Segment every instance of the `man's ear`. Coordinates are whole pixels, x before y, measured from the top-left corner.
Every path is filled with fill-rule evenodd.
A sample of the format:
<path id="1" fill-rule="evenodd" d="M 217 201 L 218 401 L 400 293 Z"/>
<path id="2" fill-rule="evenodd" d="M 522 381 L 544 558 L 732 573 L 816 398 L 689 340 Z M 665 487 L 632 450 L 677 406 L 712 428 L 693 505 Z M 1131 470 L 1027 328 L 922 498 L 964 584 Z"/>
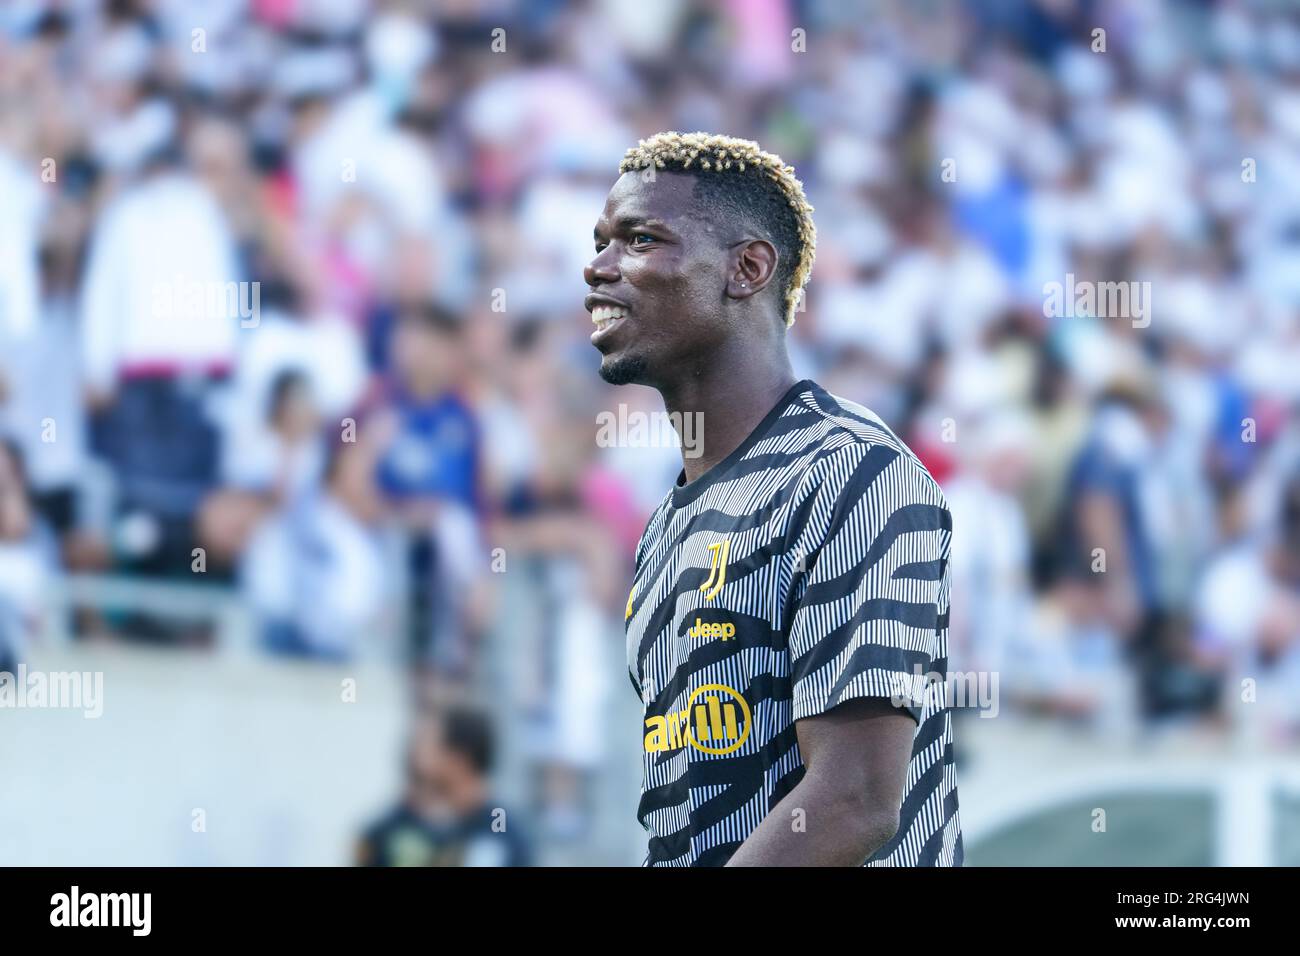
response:
<path id="1" fill-rule="evenodd" d="M 735 248 L 734 253 L 735 259 L 728 278 L 726 293 L 731 298 L 744 299 L 760 291 L 767 286 L 775 274 L 778 262 L 778 253 L 772 243 L 762 239 L 746 240 Z"/>

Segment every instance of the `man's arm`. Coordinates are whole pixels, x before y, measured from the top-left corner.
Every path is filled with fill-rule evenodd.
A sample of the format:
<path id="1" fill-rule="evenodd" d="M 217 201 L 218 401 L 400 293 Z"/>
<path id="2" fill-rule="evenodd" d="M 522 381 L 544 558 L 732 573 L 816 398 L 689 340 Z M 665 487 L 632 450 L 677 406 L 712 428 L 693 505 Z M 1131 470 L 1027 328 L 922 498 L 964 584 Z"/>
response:
<path id="1" fill-rule="evenodd" d="M 805 776 L 761 822 L 732 857 L 728 865 L 860 865 L 897 833 L 914 735 L 925 710 L 924 679 L 936 658 L 947 609 L 946 582 L 950 518 L 940 491 L 918 462 L 887 445 L 859 443 L 841 448 L 809 470 L 801 489 L 816 497 L 795 506 L 801 522 L 787 531 L 788 555 L 808 556 L 806 571 L 788 612 L 792 715 Z"/>
<path id="2" fill-rule="evenodd" d="M 899 813 L 916 724 L 913 718 L 886 698 L 860 698 L 845 702 L 826 713 L 796 721 L 797 741 L 807 771 L 798 785 L 768 813 L 728 862 L 728 866 L 858 866 L 894 836 L 899 824 Z"/>

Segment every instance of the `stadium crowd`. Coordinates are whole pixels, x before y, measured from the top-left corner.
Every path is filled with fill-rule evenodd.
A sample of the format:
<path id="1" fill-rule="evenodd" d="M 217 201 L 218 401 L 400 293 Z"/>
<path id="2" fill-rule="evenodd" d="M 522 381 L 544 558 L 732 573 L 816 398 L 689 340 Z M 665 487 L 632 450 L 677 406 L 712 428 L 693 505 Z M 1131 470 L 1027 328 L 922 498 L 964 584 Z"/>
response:
<path id="1" fill-rule="evenodd" d="M 708 130 L 753 138 L 795 166 L 817 214 L 817 264 L 790 341 L 797 374 L 875 410 L 918 452 L 946 492 L 954 515 L 951 671 L 998 675 L 1003 709 L 1045 712 L 1088 724 L 1225 719 L 1248 677 L 1279 736 L 1300 729 L 1300 149 L 1300 19 L 1279 3 L 940 2 L 847 4 L 792 0 L 387 3 L 367 0 L 13 0 L 0 11 L 0 605 L 0 666 L 19 657 L 37 629 L 47 582 L 70 571 L 193 582 L 196 570 L 244 594 L 268 652 L 338 660 L 357 654 L 396 606 L 411 664 L 450 685 L 484 681 L 484 635 L 527 632 L 526 701 L 547 824 L 557 833 L 580 831 L 589 779 L 604 757 L 601 707 L 622 692 L 620 624 L 633 549 L 645 518 L 678 475 L 677 449 L 597 443 L 601 411 L 657 412 L 655 393 L 602 384 L 582 302 L 592 227 L 625 149 L 658 129 Z M 84 633 L 190 640 L 167 622 L 82 611 Z"/>

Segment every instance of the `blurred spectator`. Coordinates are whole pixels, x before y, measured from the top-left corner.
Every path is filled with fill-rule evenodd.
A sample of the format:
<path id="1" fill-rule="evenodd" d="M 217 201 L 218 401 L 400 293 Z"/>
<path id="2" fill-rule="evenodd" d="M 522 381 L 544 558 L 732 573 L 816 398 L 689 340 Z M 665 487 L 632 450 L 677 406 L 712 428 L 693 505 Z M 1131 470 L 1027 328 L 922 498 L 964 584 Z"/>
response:
<path id="1" fill-rule="evenodd" d="M 0 443 L 0 671 L 12 671 L 22 657 L 29 637 L 38 630 L 50 575 L 56 564 L 55 544 L 52 537 L 31 507 L 21 453 L 12 442 L 4 441 Z"/>
<path id="2" fill-rule="evenodd" d="M 207 409 L 212 386 L 232 371 L 241 311 L 251 301 L 236 263 L 233 240 L 222 213 L 204 185 L 178 167 L 175 149 L 161 130 L 143 179 L 106 206 L 91 242 L 82 295 L 82 332 L 85 382 L 94 416 L 96 450 L 112 465 L 124 520 L 117 544 L 127 557 L 157 571 L 160 561 L 188 557 L 191 519 L 201 497 L 216 481 L 220 437 Z"/>
<path id="3" fill-rule="evenodd" d="M 57 535 L 66 539 L 87 524 L 79 502 L 84 485 L 85 415 L 82 403 L 77 324 L 75 310 L 80 249 L 75 230 L 85 221 L 74 202 L 68 201 L 58 204 L 63 224 L 47 241 L 42 258 L 40 308 L 34 325 L 21 333 L 4 336 L 0 416 L 5 433 L 22 449 L 35 505 Z"/>
<path id="4" fill-rule="evenodd" d="M 232 486 L 270 492 L 277 501 L 291 501 L 304 490 L 313 487 L 320 479 L 324 452 L 320 416 L 311 381 L 306 374 L 296 369 L 286 369 L 278 374 L 271 384 L 265 428 L 260 434 L 249 435 L 246 444 L 237 445 L 238 453 L 232 455 L 227 480 Z"/>
<path id="5" fill-rule="evenodd" d="M 495 756 L 495 735 L 488 717 L 480 711 L 459 704 L 416 714 L 407 749 L 405 790 L 399 803 L 365 830 L 357 847 L 356 862 L 364 866 L 518 867 L 531 865 L 531 848 L 518 820 L 493 800 L 489 779 Z"/>
<path id="6" fill-rule="evenodd" d="M 258 524 L 275 510 L 288 510 L 318 485 L 323 471 L 326 447 L 310 379 L 298 369 L 281 370 L 271 385 L 264 422 L 244 424 L 230 442 L 233 447 L 226 476 L 229 486 L 213 493 L 203 502 L 198 517 L 200 539 L 208 550 L 208 557 L 219 565 L 229 566 L 242 554 Z"/>
<path id="7" fill-rule="evenodd" d="M 1227 682 L 1227 692 L 1234 694 L 1245 692 L 1238 682 L 1242 676 L 1259 684 L 1250 698 L 1270 713 L 1274 731 L 1300 734 L 1300 705 L 1294 692 L 1300 677 L 1300 476 L 1293 476 L 1283 490 L 1278 528 L 1261 538 L 1244 542 L 1218 557 L 1208 568 L 1196 606 L 1198 657 L 1223 677 L 1238 677 Z"/>
<path id="8" fill-rule="evenodd" d="M 393 384 L 382 405 L 365 425 L 377 459 L 376 483 L 408 535 L 407 559 L 411 586 L 411 646 L 417 660 L 453 677 L 468 676 L 474 590 L 482 586 L 487 557 L 479 539 L 481 436 L 476 415 L 462 396 L 465 355 L 461 322 L 450 312 L 437 305 L 412 306 L 400 315 L 391 333 L 389 358 L 393 371 Z"/>
<path id="9" fill-rule="evenodd" d="M 954 537 L 952 552 L 953 600 L 950 658 L 955 671 L 999 671 L 1007 682 L 1025 661 L 1028 619 L 1032 598 L 1027 574 L 1029 539 L 1025 522 L 1015 496 L 1024 483 L 1031 433 L 1025 417 L 1014 412 L 996 413 L 962 447 L 967 450 L 966 468 L 944 488 L 954 523 L 963 533 Z"/>
<path id="10" fill-rule="evenodd" d="M 311 311 L 309 298 L 298 291 L 293 282 L 273 274 L 273 280 L 258 289 L 264 311 L 257 326 L 244 331 L 223 423 L 227 439 L 222 461 L 223 481 L 240 485 L 258 481 L 247 469 L 256 470 L 263 461 L 270 425 L 265 411 L 274 400 L 274 390 L 290 372 L 301 377 L 323 424 L 339 436 L 346 428 L 344 419 L 361 399 L 367 383 L 361 337 L 340 315 L 326 311 Z"/>
<path id="11" fill-rule="evenodd" d="M 635 508 L 629 488 L 604 463 L 594 439 L 595 419 L 591 387 L 568 383 L 536 393 L 529 369 L 546 358 L 547 333 L 541 332 L 514 355 L 516 386 L 538 438 L 528 469 L 517 475 L 506 496 L 506 506 L 492 526 L 492 535 L 512 563 L 515 585 L 525 587 L 535 611 L 513 625 L 532 635 L 523 655 L 524 672 L 517 693 L 527 720 L 520 733 L 536 785 L 534 793 L 539 821 L 549 835 L 566 841 L 582 837 L 591 825 L 597 773 L 607 752 L 603 717 L 614 681 L 617 624 L 621 621 L 629 561 L 636 542 L 624 533 L 627 512 Z"/>
<path id="12" fill-rule="evenodd" d="M 474 513 L 480 509 L 479 468 L 481 438 L 475 415 L 462 396 L 465 355 L 461 322 L 451 313 L 436 305 L 411 308 L 398 319 L 389 344 L 394 383 L 386 406 L 371 423 L 380 445 L 377 479 L 384 494 L 407 513 L 422 519 L 428 505 L 438 501 L 454 504 Z"/>
<path id="13" fill-rule="evenodd" d="M 6 337 L 21 338 L 31 332 L 37 323 L 40 292 L 39 261 L 40 225 L 47 202 L 39 187 L 39 181 L 0 145 L 0 194 L 6 197 L 6 213 L 0 226 L 0 248 L 6 251 L 0 259 L 0 330 Z"/>
<path id="14" fill-rule="evenodd" d="M 342 442 L 335 446 L 324 473 L 323 487 L 289 503 L 284 510 L 258 526 L 247 548 L 241 570 L 241 582 L 261 625 L 261 635 L 268 649 L 280 654 L 344 661 L 352 657 L 388 598 L 382 553 L 375 526 L 382 514 L 369 479 L 371 460 L 358 446 Z"/>
<path id="15" fill-rule="evenodd" d="M 1149 661 L 1162 612 L 1156 585 L 1156 545 L 1153 509 L 1164 503 L 1158 497 L 1162 490 L 1153 481 L 1155 474 L 1148 464 L 1157 451 L 1156 430 L 1161 427 L 1163 410 L 1148 391 L 1137 391 L 1135 385 L 1123 382 L 1104 397 L 1091 434 L 1077 458 L 1068 479 L 1066 499 L 1069 503 L 1063 547 L 1067 575 L 1095 596 L 1094 614 L 1097 621 L 1144 661 Z"/>

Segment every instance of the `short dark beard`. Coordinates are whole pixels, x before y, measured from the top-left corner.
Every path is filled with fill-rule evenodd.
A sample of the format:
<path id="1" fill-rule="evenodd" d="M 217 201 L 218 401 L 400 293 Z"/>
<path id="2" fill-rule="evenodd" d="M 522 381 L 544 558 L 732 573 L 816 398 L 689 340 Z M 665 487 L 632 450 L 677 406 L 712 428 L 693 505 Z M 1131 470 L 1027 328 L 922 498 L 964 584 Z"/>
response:
<path id="1" fill-rule="evenodd" d="M 608 363 L 602 363 L 599 369 L 600 376 L 608 383 L 615 385 L 621 385 L 642 383 L 646 368 L 646 361 L 641 356 L 629 356 L 616 359 Z"/>

